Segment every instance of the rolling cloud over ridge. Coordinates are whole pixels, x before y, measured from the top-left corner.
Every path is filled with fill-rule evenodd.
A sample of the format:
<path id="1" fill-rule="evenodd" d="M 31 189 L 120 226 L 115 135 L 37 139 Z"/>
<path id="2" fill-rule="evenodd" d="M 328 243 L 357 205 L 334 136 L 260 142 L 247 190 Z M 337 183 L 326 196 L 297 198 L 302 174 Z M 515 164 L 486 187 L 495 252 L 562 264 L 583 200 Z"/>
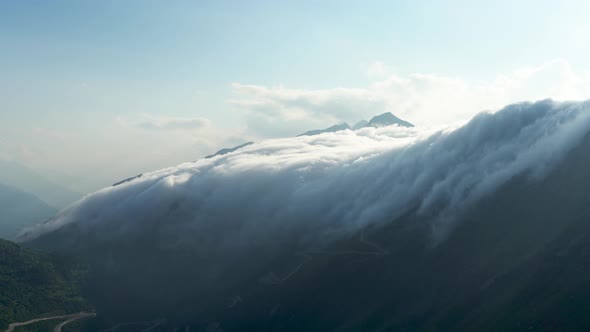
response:
<path id="1" fill-rule="evenodd" d="M 382 128 L 365 128 L 355 132 L 350 130 L 313 136 L 268 140 L 248 146 L 223 156 L 187 163 L 153 172 L 114 187 L 109 187 L 87 196 L 63 211 L 51 221 L 33 228 L 23 235 L 23 239 L 30 239 L 68 225 L 74 225 L 80 233 L 88 233 L 103 230 L 114 236 L 139 233 L 144 229 L 156 229 L 162 242 L 170 244 L 193 240 L 197 234 L 219 247 L 234 246 L 294 230 L 303 231 L 312 240 L 356 231 L 369 224 L 391 221 L 411 209 L 418 208 L 418 213 L 433 216 L 435 230 L 443 234 L 454 219 L 465 207 L 492 192 L 516 175 L 527 173 L 532 182 L 541 178 L 590 131 L 590 102 L 557 102 L 546 100 L 541 102 L 513 104 L 495 113 L 482 113 L 460 128 L 431 129 L 390 127 Z"/>

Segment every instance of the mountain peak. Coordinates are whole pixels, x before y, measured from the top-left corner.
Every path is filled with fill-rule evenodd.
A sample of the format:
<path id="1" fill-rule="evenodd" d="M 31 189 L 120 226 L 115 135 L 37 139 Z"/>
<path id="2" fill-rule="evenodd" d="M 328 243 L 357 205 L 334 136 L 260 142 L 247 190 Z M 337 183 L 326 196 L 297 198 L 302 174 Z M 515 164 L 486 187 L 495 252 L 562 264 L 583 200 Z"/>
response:
<path id="1" fill-rule="evenodd" d="M 317 135 L 323 133 L 330 132 L 334 132 L 349 129 L 351 129 L 349 125 L 345 122 L 340 124 L 334 125 L 328 128 L 324 129 L 315 130 L 311 130 L 299 135 L 297 135 L 297 137 L 302 136 L 310 136 Z"/>
<path id="2" fill-rule="evenodd" d="M 352 130 L 357 130 L 366 127 L 368 125 L 368 121 L 364 120 L 359 120 L 352 128 Z"/>
<path id="3" fill-rule="evenodd" d="M 412 123 L 401 119 L 389 112 L 387 112 L 380 115 L 373 117 L 368 123 L 365 119 L 358 122 L 352 127 L 351 127 L 345 122 L 323 129 L 311 130 L 297 136 L 297 137 L 304 136 L 311 136 L 329 132 L 335 132 L 349 129 L 356 130 L 367 127 L 373 127 L 378 128 L 393 125 L 397 125 L 403 127 L 415 127 Z"/>
<path id="4" fill-rule="evenodd" d="M 224 155 L 230 153 L 247 146 L 252 144 L 255 142 L 247 142 L 240 145 L 230 148 L 224 148 L 211 155 L 208 155 L 204 158 L 208 159 L 212 158 L 216 156 Z"/>
<path id="5" fill-rule="evenodd" d="M 367 125 L 368 126 L 379 128 L 396 124 L 403 127 L 414 127 L 413 123 L 408 122 L 397 117 L 389 111 L 380 115 L 376 116 L 371 119 Z"/>

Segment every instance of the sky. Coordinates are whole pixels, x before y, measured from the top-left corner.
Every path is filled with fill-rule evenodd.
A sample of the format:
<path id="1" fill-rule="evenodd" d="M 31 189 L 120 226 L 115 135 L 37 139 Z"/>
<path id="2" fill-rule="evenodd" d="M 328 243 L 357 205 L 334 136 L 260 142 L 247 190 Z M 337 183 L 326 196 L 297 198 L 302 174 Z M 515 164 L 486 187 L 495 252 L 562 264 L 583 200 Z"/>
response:
<path id="1" fill-rule="evenodd" d="M 577 100 L 590 99 L 590 3 L 586 1 L 242 1 L 54 1 L 0 0 L 0 157 L 34 168 L 56 181 L 70 179 L 69 184 L 84 193 L 136 174 L 200 158 L 221 148 L 269 138 L 286 137 L 345 121 L 351 123 L 388 111 L 421 127 L 464 122 L 480 111 L 497 109 L 515 101 L 544 99 Z"/>

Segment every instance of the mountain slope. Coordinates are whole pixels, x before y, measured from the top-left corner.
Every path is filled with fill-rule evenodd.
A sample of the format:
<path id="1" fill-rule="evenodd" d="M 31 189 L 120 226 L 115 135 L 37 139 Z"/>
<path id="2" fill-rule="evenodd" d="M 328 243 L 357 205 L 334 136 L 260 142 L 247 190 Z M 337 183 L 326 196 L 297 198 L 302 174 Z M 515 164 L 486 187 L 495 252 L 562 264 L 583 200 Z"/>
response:
<path id="1" fill-rule="evenodd" d="M 89 307 L 80 296 L 78 290 L 83 272 L 75 265 L 62 257 L 41 254 L 25 249 L 14 243 L 0 239 L 0 329 L 6 328 L 10 323 L 24 321 L 44 315 L 78 312 Z"/>
<path id="2" fill-rule="evenodd" d="M 379 128 L 396 124 L 402 127 L 414 127 L 414 125 L 408 122 L 397 117 L 389 112 L 387 112 L 380 115 L 373 117 L 366 126 Z"/>
<path id="3" fill-rule="evenodd" d="M 365 127 L 373 127 L 377 128 L 386 127 L 392 125 L 398 125 L 402 127 L 414 127 L 414 125 L 408 122 L 397 117 L 389 112 L 387 112 L 380 115 L 373 117 L 370 121 L 362 120 L 356 123 L 352 128 L 346 123 L 335 125 L 324 129 L 312 130 L 306 132 L 297 136 L 297 137 L 304 136 L 312 136 L 330 132 L 335 132 L 348 129 L 357 130 L 361 129 Z"/>
<path id="4" fill-rule="evenodd" d="M 368 121 L 364 120 L 360 120 L 350 129 L 355 130 L 357 130 L 366 127 L 368 125 Z"/>
<path id="5" fill-rule="evenodd" d="M 73 192 L 65 187 L 47 180 L 39 174 L 23 165 L 10 161 L 0 160 L 0 183 L 17 188 L 28 193 L 35 195 L 49 205 L 59 210 L 60 209 L 80 198 L 81 194 Z"/>
<path id="6" fill-rule="evenodd" d="M 33 195 L 29 194 L 17 189 L 0 183 L 0 238 L 9 239 L 13 240 L 17 236 L 18 232 L 37 223 L 40 223 L 54 216 L 58 211 L 51 207 Z"/>
<path id="7" fill-rule="evenodd" d="M 224 155 L 235 151 L 247 146 L 253 144 L 253 142 L 247 142 L 240 145 L 236 146 L 232 148 L 227 148 L 221 149 L 215 153 L 210 155 L 208 155 L 204 158 L 212 158 L 218 156 Z"/>
<path id="8" fill-rule="evenodd" d="M 350 127 L 347 123 L 343 123 L 341 124 L 335 125 L 328 128 L 315 130 L 311 130 L 299 135 L 297 135 L 297 137 L 304 136 L 311 136 L 318 135 L 322 133 L 324 133 L 335 132 L 343 130 L 350 129 Z"/>
<path id="9" fill-rule="evenodd" d="M 585 261 L 590 250 L 590 199 L 586 192 L 590 182 L 590 103 L 541 102 L 511 105 L 494 114 L 481 114 L 459 130 L 419 134 L 413 139 L 386 136 L 391 130 L 371 130 L 367 135 L 335 135 L 263 142 L 229 158 L 206 160 L 147 174 L 122 186 L 107 188 L 89 197 L 31 234 L 30 246 L 78 254 L 93 267 L 90 296 L 104 318 L 113 321 L 144 320 L 167 317 L 170 329 L 188 325 L 201 330 L 213 325 L 227 331 L 256 330 L 281 331 L 490 331 L 553 330 L 584 331 L 589 330 L 590 272 Z"/>

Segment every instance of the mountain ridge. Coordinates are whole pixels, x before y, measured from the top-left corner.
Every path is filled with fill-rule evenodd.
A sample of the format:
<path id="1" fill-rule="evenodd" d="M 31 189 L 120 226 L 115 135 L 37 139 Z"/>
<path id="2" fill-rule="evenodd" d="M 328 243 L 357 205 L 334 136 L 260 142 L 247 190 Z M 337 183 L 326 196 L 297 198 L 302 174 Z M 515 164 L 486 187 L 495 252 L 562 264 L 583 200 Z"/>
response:
<path id="1" fill-rule="evenodd" d="M 242 144 L 241 144 L 231 148 L 223 148 L 217 151 L 216 153 L 205 156 L 204 158 L 209 159 L 218 156 L 224 155 L 238 150 L 249 145 L 253 144 L 255 142 L 247 142 Z"/>
<path id="2" fill-rule="evenodd" d="M 49 205 L 59 210 L 79 199 L 82 195 L 73 191 L 62 185 L 51 182 L 44 177 L 33 170 L 25 166 L 15 162 L 0 159 L 0 182 L 26 192 L 34 195 Z"/>
<path id="3" fill-rule="evenodd" d="M 310 130 L 302 134 L 297 135 L 297 137 L 304 136 L 311 136 L 318 135 L 324 133 L 335 132 L 349 129 L 355 131 L 367 127 L 372 127 L 379 128 L 388 126 L 393 125 L 398 125 L 402 127 L 414 127 L 414 125 L 407 121 L 400 119 L 390 112 L 385 112 L 385 113 L 375 116 L 369 121 L 363 120 L 358 121 L 352 128 L 345 122 L 341 124 L 334 125 L 330 127 L 323 129 Z"/>
<path id="4" fill-rule="evenodd" d="M 374 127 L 378 128 L 393 125 L 398 125 L 402 127 L 415 127 L 412 123 L 401 119 L 396 116 L 390 112 L 385 112 L 385 113 L 378 115 L 374 117 L 368 122 L 367 126 Z"/>
<path id="5" fill-rule="evenodd" d="M 48 219 L 52 217 L 58 212 L 55 208 L 51 207 L 37 197 L 32 194 L 27 193 L 17 188 L 0 183 L 0 238 L 11 240 L 15 239 L 20 231 Z"/>
<path id="6" fill-rule="evenodd" d="M 335 135 L 329 142 L 321 137 L 263 142 L 235 155 L 172 169 L 156 172 L 100 195 L 87 197 L 83 204 L 61 214 L 42 234 L 26 245 L 80 255 L 93 265 L 92 298 L 104 319 L 115 321 L 168 317 L 171 329 L 186 324 L 202 330 L 214 322 L 225 331 L 256 330 L 303 331 L 307 330 L 518 331 L 524 326 L 544 331 L 560 325 L 569 330 L 588 330 L 590 323 L 584 310 L 590 306 L 590 268 L 585 262 L 590 235 L 590 198 L 585 194 L 590 182 L 590 104 L 543 102 L 510 105 L 494 114 L 481 114 L 454 131 L 433 133 L 428 139 L 418 136 L 402 148 L 394 142 L 387 150 L 379 145 L 395 139 L 388 136 Z M 368 154 L 353 154 L 363 148 Z"/>

